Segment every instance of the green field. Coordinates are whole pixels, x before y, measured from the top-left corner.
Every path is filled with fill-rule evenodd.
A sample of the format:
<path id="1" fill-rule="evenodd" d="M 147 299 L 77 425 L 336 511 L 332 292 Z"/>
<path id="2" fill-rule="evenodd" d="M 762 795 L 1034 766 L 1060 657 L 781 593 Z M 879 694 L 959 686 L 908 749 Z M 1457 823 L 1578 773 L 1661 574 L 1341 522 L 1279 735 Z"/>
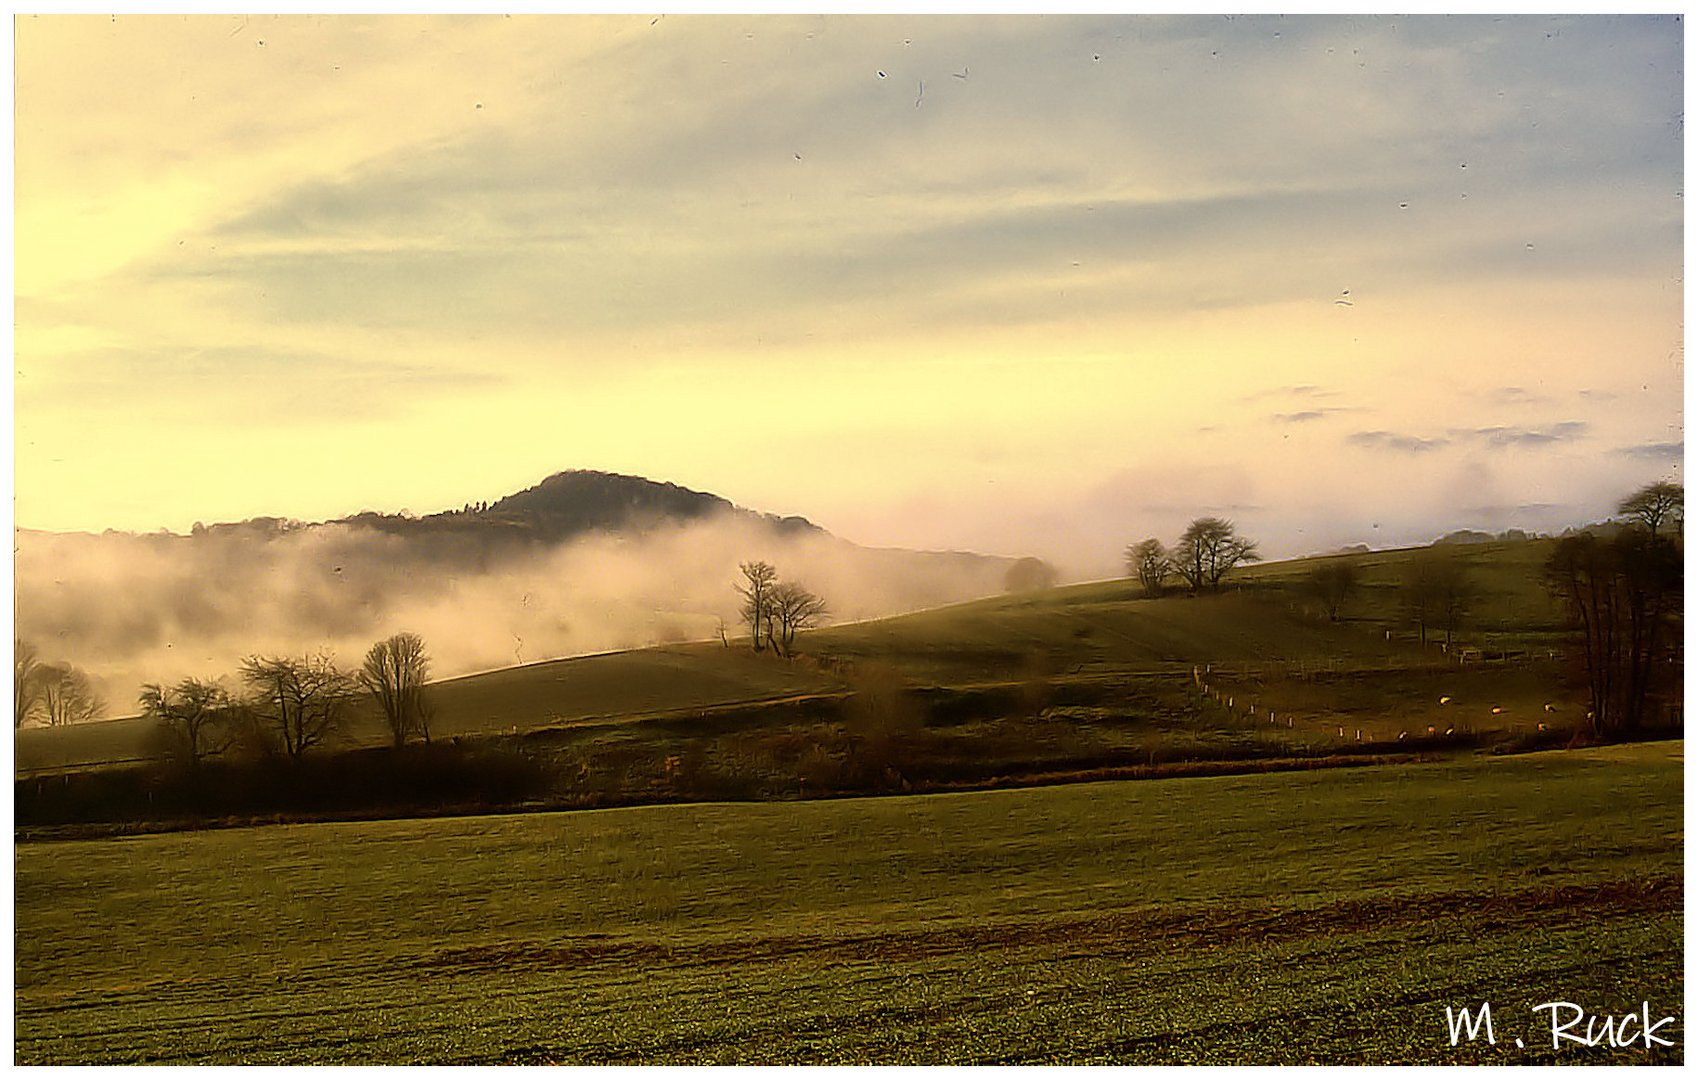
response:
<path id="1" fill-rule="evenodd" d="M 1664 1027 L 1672 1052 L 1551 1046 L 1529 1007 L 1559 998 L 1610 1011 L 1680 1015 L 1682 996 L 1682 743 L 1674 742 L 1407 766 L 802 803 L 661 806 L 575 813 L 277 826 L 16 847 L 16 1061 L 29 1064 L 98 1062 L 809 1063 L 1682 1061 L 1683 1024 Z M 1500 1045 L 1450 1047 L 1443 1010 L 1492 1001 Z"/>

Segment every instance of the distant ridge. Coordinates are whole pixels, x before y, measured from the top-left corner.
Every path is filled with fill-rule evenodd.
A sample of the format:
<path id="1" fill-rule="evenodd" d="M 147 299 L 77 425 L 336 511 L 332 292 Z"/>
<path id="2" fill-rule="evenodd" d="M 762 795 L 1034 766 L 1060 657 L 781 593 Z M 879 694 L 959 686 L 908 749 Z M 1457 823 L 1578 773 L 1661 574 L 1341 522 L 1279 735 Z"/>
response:
<path id="1" fill-rule="evenodd" d="M 821 533 L 825 531 L 801 516 L 781 517 L 742 508 L 719 496 L 637 476 L 589 470 L 567 470 L 551 475 L 535 485 L 488 503 L 467 504 L 461 509 L 417 517 L 368 511 L 328 523 L 359 526 L 411 537 L 482 534 L 495 539 L 524 539 L 553 543 L 591 532 L 644 532 L 668 524 L 722 517 L 761 523 L 785 535 Z M 274 519 L 255 519 L 266 524 Z"/>
<path id="2" fill-rule="evenodd" d="M 636 476 L 588 470 L 568 470 L 551 475 L 534 486 L 499 500 L 483 511 L 488 515 L 527 518 L 543 526 L 539 531 L 555 538 L 592 530 L 644 527 L 670 520 L 686 521 L 715 516 L 740 516 L 762 521 L 785 532 L 821 532 L 819 528 L 802 517 L 777 517 L 740 508 L 719 496 Z"/>

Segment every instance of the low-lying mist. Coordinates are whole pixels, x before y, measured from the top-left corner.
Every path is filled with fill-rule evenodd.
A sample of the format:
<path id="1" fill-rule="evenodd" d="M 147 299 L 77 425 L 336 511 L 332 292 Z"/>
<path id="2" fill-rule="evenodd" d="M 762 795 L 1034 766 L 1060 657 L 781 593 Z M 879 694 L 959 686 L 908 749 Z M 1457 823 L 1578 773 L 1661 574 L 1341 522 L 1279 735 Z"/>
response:
<path id="1" fill-rule="evenodd" d="M 243 656 L 331 650 L 342 667 L 356 668 L 372 642 L 406 629 L 424 636 L 435 679 L 569 655 L 718 637 L 721 625 L 734 642 L 740 633 L 739 562 L 762 559 L 827 599 L 830 623 L 883 616 L 1000 592 L 1011 559 L 861 548 L 823 533 L 783 533 L 760 521 L 728 516 L 681 524 L 665 524 L 637 535 L 593 533 L 553 547 L 525 545 L 447 557 L 403 536 L 337 523 L 274 533 L 220 529 L 189 536 L 18 532 L 15 541 L 16 636 L 36 646 L 43 660 L 68 662 L 86 670 L 104 699 L 103 717 L 134 715 L 140 686 L 194 677 L 234 677 Z"/>

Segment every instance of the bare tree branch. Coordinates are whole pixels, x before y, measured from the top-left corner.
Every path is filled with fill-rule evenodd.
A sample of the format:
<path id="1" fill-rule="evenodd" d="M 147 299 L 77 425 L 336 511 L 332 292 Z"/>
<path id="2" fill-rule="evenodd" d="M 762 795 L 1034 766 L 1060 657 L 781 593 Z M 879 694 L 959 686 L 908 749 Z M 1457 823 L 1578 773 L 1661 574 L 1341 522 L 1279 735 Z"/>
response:
<path id="1" fill-rule="evenodd" d="M 357 691 L 353 677 L 337 668 L 326 653 L 297 658 L 251 656 L 241 663 L 242 676 L 254 692 L 252 707 L 257 717 L 276 735 L 288 757 L 297 759 L 313 746 L 319 744 L 340 727 Z"/>
<path id="2" fill-rule="evenodd" d="M 396 747 L 402 746 L 416 733 L 426 742 L 430 741 L 430 713 L 424 690 L 429 671 L 429 661 L 422 638 L 416 634 L 403 632 L 374 644 L 367 653 L 358 679 L 380 706 Z"/>

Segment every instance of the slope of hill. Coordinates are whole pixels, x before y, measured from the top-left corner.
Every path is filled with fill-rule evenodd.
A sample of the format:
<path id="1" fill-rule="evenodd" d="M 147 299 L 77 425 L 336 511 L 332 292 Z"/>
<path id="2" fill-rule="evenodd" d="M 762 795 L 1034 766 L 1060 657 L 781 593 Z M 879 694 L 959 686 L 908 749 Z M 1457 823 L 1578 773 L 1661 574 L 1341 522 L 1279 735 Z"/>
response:
<path id="1" fill-rule="evenodd" d="M 372 642 L 403 630 L 421 634 L 429 645 L 435 676 L 448 677 L 542 659 L 705 639 L 739 622 L 738 565 L 745 560 L 768 560 L 788 580 L 800 580 L 826 598 L 836 619 L 875 618 L 999 592 L 1010 559 L 972 554 L 868 549 L 838 538 L 800 517 L 782 518 L 740 508 L 717 496 L 630 476 L 571 470 L 499 500 L 422 518 L 371 513 L 313 524 L 271 517 L 195 528 L 191 534 L 57 534 L 19 530 L 15 538 L 17 636 L 36 645 L 45 661 L 67 662 L 87 671 L 106 700 L 104 716 L 124 716 L 144 683 L 232 675 L 242 657 L 332 650 L 344 666 L 355 666 Z"/>
<path id="2" fill-rule="evenodd" d="M 369 706 L 347 729 L 342 745 L 366 762 L 341 765 L 321 754 L 331 787 L 366 769 L 418 768 L 419 785 L 383 804 L 396 814 L 442 803 L 428 777 L 449 775 L 462 754 L 508 763 L 530 779 L 456 794 L 453 806 L 589 806 L 695 798 L 775 798 L 1056 782 L 1060 780 L 1364 764 L 1502 748 L 1563 745 L 1586 708 L 1563 657 L 1554 650 L 1479 651 L 1422 646 L 1401 619 L 1391 585 L 1420 550 L 1352 554 L 1370 584 L 1336 622 L 1316 610 L 1301 587 L 1314 560 L 1259 566 L 1216 595 L 1145 597 L 1130 580 L 1100 582 L 976 601 L 804 633 L 796 659 L 754 654 L 736 638 L 530 664 L 435 683 L 437 748 L 390 761 L 382 724 Z M 1462 642 L 1478 633 L 1555 645 L 1548 607 L 1532 603 L 1541 556 L 1530 542 L 1468 549 L 1481 596 Z M 26 732 L 19 745 L 39 768 L 93 761 L 90 740 Z M 78 800 L 50 784 L 30 796 L 29 821 L 76 820 Z M 341 812 L 364 803 L 356 793 L 325 804 L 284 794 L 290 812 Z M 228 813 L 265 812 L 234 781 L 217 802 Z M 142 796 L 115 781 L 99 805 L 131 805 Z M 137 756 L 145 727 L 133 725 L 125 737 Z"/>

